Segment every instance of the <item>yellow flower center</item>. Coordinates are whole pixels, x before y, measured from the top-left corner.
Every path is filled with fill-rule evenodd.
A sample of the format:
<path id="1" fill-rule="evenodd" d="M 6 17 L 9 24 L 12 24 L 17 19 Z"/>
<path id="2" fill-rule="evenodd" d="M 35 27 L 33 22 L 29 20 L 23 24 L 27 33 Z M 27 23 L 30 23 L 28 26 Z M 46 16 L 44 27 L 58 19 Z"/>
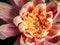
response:
<path id="1" fill-rule="evenodd" d="M 29 36 L 39 39 L 44 37 L 48 34 L 48 30 L 52 27 L 52 18 L 50 13 L 48 12 L 46 12 L 46 8 L 45 10 L 41 4 L 37 5 L 31 12 L 25 12 L 21 17 L 23 21 L 27 24 L 27 28 L 25 30 L 24 35 L 28 36 L 29 38 Z"/>

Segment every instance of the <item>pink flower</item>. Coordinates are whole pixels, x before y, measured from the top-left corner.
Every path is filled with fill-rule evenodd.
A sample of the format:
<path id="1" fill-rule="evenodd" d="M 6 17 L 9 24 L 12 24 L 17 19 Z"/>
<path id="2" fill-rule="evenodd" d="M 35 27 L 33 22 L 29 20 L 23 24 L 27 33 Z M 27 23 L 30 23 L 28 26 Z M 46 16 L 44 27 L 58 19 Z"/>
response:
<path id="1" fill-rule="evenodd" d="M 28 36 L 25 35 L 25 33 L 23 31 L 21 32 L 21 30 L 22 28 L 21 28 L 20 29 L 16 26 L 19 25 L 19 24 L 21 21 L 19 18 L 18 19 L 16 18 L 17 20 L 14 20 L 18 22 L 14 22 L 13 19 L 15 19 L 16 16 L 22 16 L 23 12 L 27 12 L 27 9 L 28 11 L 31 11 L 31 9 L 33 10 L 34 8 L 30 8 L 30 6 L 33 6 L 34 5 L 34 6 L 37 6 L 40 2 L 46 2 L 43 0 L 36 1 L 36 0 L 13 0 L 14 3 L 12 3 L 12 5 L 9 5 L 10 4 L 2 3 L 2 2 L 0 2 L 0 18 L 3 20 L 8 23 L 7 24 L 0 25 L 0 39 L 5 39 L 12 36 L 15 36 L 19 34 L 21 34 L 21 36 L 16 40 L 16 42 L 14 43 L 14 45 L 59 45 L 59 43 L 60 41 L 59 40 L 60 40 L 60 24 L 55 23 L 58 22 L 60 20 L 60 15 L 59 15 L 60 14 L 60 6 L 59 6 L 59 3 L 57 3 L 58 4 L 58 6 L 54 3 L 51 2 L 47 4 L 47 12 L 52 11 L 53 13 L 52 15 L 50 14 L 50 17 L 52 19 L 53 23 L 50 29 L 49 29 L 49 33 L 46 36 L 44 36 L 45 39 L 43 39 L 43 41 L 39 41 L 41 39 L 35 40 L 35 38 L 31 38 Z M 30 1 L 30 3 L 26 3 Z M 26 28 L 22 26 L 23 28 Z M 32 4 L 32 3 L 34 3 Z M 17 4 L 15 5 L 15 4 Z M 24 11 L 24 10 L 26 10 Z M 51 20 L 50 21 L 51 22 Z M 2 22 L 1 23 L 2 24 Z M 31 5 L 30 5 L 31 4 Z M 52 5 L 52 6 L 51 5 Z M 43 9 L 43 8 L 42 8 Z M 35 11 L 34 11 L 35 12 Z M 16 23 L 16 24 L 15 23 Z M 15 24 L 15 25 L 14 24 Z M 23 33 L 22 32 L 23 32 Z M 21 33 L 22 33 L 22 34 Z M 33 36 L 32 37 L 33 37 Z"/>

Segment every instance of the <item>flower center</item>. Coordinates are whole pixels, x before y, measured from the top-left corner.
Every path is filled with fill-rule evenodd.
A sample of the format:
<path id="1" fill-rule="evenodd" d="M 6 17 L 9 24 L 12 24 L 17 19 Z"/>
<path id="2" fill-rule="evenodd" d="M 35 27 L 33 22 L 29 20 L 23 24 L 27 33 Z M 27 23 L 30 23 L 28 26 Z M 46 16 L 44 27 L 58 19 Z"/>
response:
<path id="1" fill-rule="evenodd" d="M 25 12 L 21 17 L 23 21 L 27 24 L 27 28 L 25 30 L 24 35 L 28 36 L 29 38 L 29 36 L 39 39 L 44 37 L 48 34 L 48 30 L 52 27 L 52 20 L 51 13 L 45 11 L 47 10 L 42 7 L 44 6 L 41 6 L 40 4 L 38 5 L 30 12 Z"/>

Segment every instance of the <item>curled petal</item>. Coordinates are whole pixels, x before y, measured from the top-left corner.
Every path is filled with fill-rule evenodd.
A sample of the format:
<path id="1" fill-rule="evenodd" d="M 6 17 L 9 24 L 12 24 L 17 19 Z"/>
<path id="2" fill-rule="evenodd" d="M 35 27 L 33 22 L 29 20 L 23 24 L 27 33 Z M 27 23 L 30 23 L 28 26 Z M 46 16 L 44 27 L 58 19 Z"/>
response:
<path id="1" fill-rule="evenodd" d="M 17 15 L 18 15 L 18 9 L 17 9 L 11 5 L 8 5 L 10 4 L 0 2 L 0 18 L 9 23 L 12 23 L 12 19 Z"/>
<path id="2" fill-rule="evenodd" d="M 29 13 L 27 12 L 33 8 L 32 5 L 33 7 L 33 3 L 32 2 L 28 2 L 21 8 L 20 13 L 21 17 L 25 12 Z M 31 8 L 29 8 L 30 6 Z"/>
<path id="3" fill-rule="evenodd" d="M 5 25 L 1 25 L 0 28 L 0 39 L 5 39 L 9 37 L 18 35 L 19 33 L 18 29 L 14 26 L 10 24 L 3 24 Z"/>

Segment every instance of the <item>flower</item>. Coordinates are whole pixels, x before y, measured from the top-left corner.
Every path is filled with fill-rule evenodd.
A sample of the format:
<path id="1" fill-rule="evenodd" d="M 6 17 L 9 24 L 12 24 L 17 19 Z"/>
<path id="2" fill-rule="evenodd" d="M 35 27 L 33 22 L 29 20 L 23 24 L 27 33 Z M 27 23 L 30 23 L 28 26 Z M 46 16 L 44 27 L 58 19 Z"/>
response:
<path id="1" fill-rule="evenodd" d="M 59 44 L 60 32 L 60 24 L 55 23 L 60 20 L 59 12 L 60 6 L 59 5 L 57 6 L 55 3 L 51 2 L 48 4 L 47 3 L 47 12 L 46 9 L 44 6 L 46 6 L 45 4 L 41 4 L 40 2 L 44 2 L 46 0 L 39 0 L 37 3 L 36 0 L 28 0 L 30 1 L 26 0 L 17 0 L 19 1 L 15 0 L 14 0 L 15 4 L 14 5 L 10 5 L 5 3 L 0 2 L 0 10 L 1 8 L 0 13 L 0 18 L 7 22 L 7 24 L 4 24 L 0 26 L 0 39 L 5 39 L 9 37 L 18 35 L 18 34 L 22 33 L 20 37 L 17 39 L 16 43 L 13 44 L 16 45 L 55 45 Z M 30 18 L 31 15 L 32 18 Z M 56 40 L 57 43 L 55 43 Z M 58 7 L 58 11 L 57 10 Z M 39 21 L 38 19 L 39 17 Z M 51 6 L 52 5 L 54 6 Z"/>

